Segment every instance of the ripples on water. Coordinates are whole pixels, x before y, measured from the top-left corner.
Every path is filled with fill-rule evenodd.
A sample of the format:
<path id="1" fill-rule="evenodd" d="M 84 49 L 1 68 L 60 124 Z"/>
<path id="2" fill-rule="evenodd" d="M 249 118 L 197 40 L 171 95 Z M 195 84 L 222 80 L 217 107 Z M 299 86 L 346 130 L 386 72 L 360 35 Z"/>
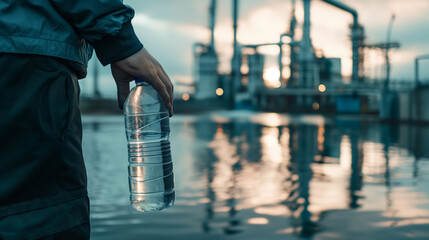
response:
<path id="1" fill-rule="evenodd" d="M 405 125 L 393 126 L 353 119 L 327 119 L 317 116 L 297 117 L 270 113 L 226 112 L 209 115 L 176 116 L 171 119 L 171 140 L 174 165 L 177 197 L 175 206 L 159 213 L 142 214 L 133 210 L 129 203 L 127 172 L 127 150 L 122 116 L 110 116 L 84 117 L 84 152 L 87 167 L 89 191 L 91 202 L 92 239 L 253 239 L 257 240 L 292 239 L 429 239 L 429 149 L 426 144 L 429 128 Z"/>

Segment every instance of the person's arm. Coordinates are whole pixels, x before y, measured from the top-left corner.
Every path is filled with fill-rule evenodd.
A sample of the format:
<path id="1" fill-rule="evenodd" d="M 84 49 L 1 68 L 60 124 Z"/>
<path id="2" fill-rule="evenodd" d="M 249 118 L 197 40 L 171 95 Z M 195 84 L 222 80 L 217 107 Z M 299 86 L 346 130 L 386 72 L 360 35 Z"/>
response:
<path id="1" fill-rule="evenodd" d="M 136 77 L 140 77 L 149 83 L 159 92 L 170 111 L 171 116 L 172 112 L 173 87 L 169 78 L 161 66 L 145 49 L 137 37 L 131 24 L 131 20 L 134 16 L 134 10 L 130 7 L 123 4 L 121 0 L 51 0 L 51 3 L 55 6 L 57 10 L 78 32 L 87 42 L 93 46 L 98 58 L 103 65 L 111 64 L 113 76 L 118 86 L 118 95 L 119 107 L 122 109 L 125 99 L 129 92 L 129 82 Z"/>

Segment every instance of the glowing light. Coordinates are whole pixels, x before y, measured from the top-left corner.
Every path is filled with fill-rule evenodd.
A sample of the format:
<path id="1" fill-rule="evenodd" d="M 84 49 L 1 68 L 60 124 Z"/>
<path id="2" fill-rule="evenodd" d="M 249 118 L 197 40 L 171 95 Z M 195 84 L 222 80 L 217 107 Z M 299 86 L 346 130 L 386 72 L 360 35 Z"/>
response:
<path id="1" fill-rule="evenodd" d="M 319 107 L 319 103 L 315 102 L 315 104 L 314 102 L 312 106 L 314 111 L 315 109 L 316 111 L 319 110 L 320 106 Z"/>
<path id="2" fill-rule="evenodd" d="M 290 69 L 288 68 L 283 68 L 282 72 L 282 76 L 285 78 L 289 78 L 290 76 Z"/>
<path id="3" fill-rule="evenodd" d="M 288 36 L 283 36 L 282 38 L 282 42 L 285 43 L 290 43 L 291 42 L 291 38 Z"/>
<path id="4" fill-rule="evenodd" d="M 323 93 L 324 92 L 326 91 L 326 86 L 324 84 L 320 84 L 318 87 L 318 90 Z"/>
<path id="5" fill-rule="evenodd" d="M 270 68 L 265 71 L 264 72 L 263 76 L 266 86 L 272 88 L 278 88 L 282 85 L 281 84 L 279 80 L 280 76 L 280 72 L 278 68 L 273 67 L 271 68 Z"/>
<path id="6" fill-rule="evenodd" d="M 289 56 L 284 56 L 282 59 L 282 63 L 285 65 L 289 65 L 291 62 L 291 60 Z M 287 69 L 289 70 L 288 67 Z"/>
<path id="7" fill-rule="evenodd" d="M 249 73 L 249 69 L 248 65 L 245 65 L 243 64 L 240 69 L 241 73 L 244 74 L 248 74 Z"/>
<path id="8" fill-rule="evenodd" d="M 222 96 L 224 94 L 224 90 L 222 88 L 218 88 L 216 89 L 216 93 L 218 96 Z"/>
<path id="9" fill-rule="evenodd" d="M 184 101 L 188 101 L 190 99 L 190 95 L 188 93 L 184 93 L 182 96 L 182 100 Z"/>

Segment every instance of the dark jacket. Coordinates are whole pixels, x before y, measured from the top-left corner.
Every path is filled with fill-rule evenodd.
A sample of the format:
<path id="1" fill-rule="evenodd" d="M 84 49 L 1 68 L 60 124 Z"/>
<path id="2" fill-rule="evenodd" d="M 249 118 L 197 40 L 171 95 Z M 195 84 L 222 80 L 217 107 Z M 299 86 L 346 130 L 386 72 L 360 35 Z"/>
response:
<path id="1" fill-rule="evenodd" d="M 135 53 L 141 49 L 142 45 L 136 36 L 130 22 L 134 15 L 134 10 L 128 6 L 124 5 L 121 0 L 1 0 L 0 5 L 0 53 L 19 53 L 43 55 L 57 57 L 74 63 L 81 67 L 77 73 L 79 78 L 84 78 L 87 63 L 91 56 L 93 46 L 100 61 L 104 65 L 123 59 Z"/>
<path id="2" fill-rule="evenodd" d="M 101 63 L 105 65 L 125 58 L 139 51 L 143 46 L 137 38 L 130 22 L 135 12 L 119 0 L 0 0 L 0 91 L 0 239 L 36 239 L 87 224 L 89 211 L 86 187 L 86 176 L 81 147 L 81 133 L 82 129 L 78 105 L 79 91 L 76 75 L 80 78 L 84 78 L 87 64 L 94 48 Z"/>

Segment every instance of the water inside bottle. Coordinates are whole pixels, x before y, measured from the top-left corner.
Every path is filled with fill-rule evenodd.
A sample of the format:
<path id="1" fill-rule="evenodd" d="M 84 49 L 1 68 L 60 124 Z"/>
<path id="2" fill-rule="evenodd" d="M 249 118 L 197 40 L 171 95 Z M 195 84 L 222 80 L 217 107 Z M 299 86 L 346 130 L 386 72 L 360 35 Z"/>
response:
<path id="1" fill-rule="evenodd" d="M 174 205 L 175 197 L 175 190 L 170 190 L 172 191 L 155 194 L 151 194 L 151 196 L 148 196 L 144 194 L 135 194 L 131 195 L 131 203 L 134 209 L 141 212 L 146 212 L 157 211 L 170 207 Z"/>
<path id="2" fill-rule="evenodd" d="M 158 113 L 125 114 L 125 125 L 127 133 L 128 141 L 130 143 L 141 143 L 146 142 L 167 140 L 169 136 L 170 129 L 169 128 L 169 116 L 168 112 L 164 112 Z"/>
<path id="3" fill-rule="evenodd" d="M 169 117 L 168 112 L 157 113 L 127 114 L 125 116 L 126 131 L 128 140 L 129 156 L 129 176 L 130 198 L 131 204 L 137 211 L 146 212 L 160 210 L 172 206 L 175 200 L 173 167 L 170 149 L 169 134 Z"/>

